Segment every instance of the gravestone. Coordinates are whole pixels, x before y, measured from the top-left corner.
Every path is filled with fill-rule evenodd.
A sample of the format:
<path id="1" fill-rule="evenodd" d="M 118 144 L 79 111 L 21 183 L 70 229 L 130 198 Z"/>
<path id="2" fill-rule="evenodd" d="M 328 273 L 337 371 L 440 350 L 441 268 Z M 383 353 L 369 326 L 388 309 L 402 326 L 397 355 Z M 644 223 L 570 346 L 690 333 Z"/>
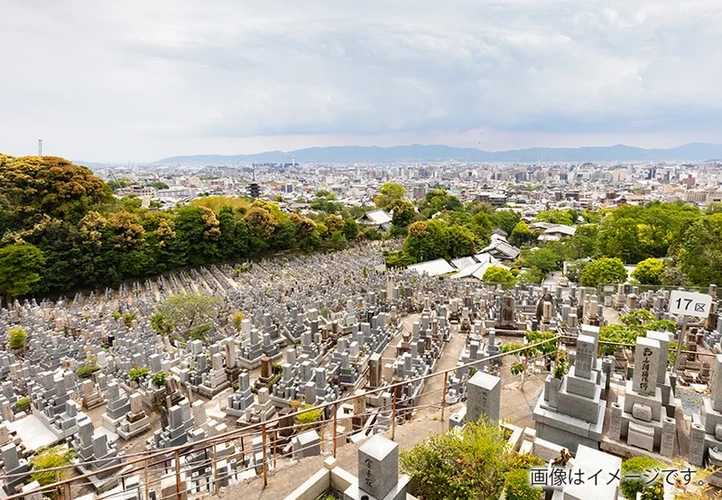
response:
<path id="1" fill-rule="evenodd" d="M 376 433 L 358 449 L 358 478 L 356 483 L 351 485 L 344 493 L 344 500 L 380 499 L 391 500 L 402 500 L 406 498 L 406 491 L 410 477 L 404 475 L 399 477 L 398 473 L 399 467 L 398 461 L 399 449 L 398 444 Z"/>
<path id="2" fill-rule="evenodd" d="M 481 372 L 477 372 L 467 383 L 467 408 L 465 420 L 469 421 L 476 422 L 484 415 L 491 421 L 498 421 L 500 408 L 501 378 Z"/>

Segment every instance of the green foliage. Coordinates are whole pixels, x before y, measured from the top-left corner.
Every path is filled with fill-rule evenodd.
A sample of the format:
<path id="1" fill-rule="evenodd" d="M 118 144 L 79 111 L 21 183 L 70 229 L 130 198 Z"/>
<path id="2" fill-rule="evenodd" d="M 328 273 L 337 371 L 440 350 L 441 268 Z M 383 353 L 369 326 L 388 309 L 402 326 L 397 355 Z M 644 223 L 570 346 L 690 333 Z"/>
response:
<path id="1" fill-rule="evenodd" d="M 234 327 L 236 331 L 240 331 L 242 326 L 242 324 L 244 317 L 243 313 L 237 310 L 232 313 L 232 322 Z"/>
<path id="2" fill-rule="evenodd" d="M 150 368 L 146 367 L 140 367 L 138 368 L 133 368 L 128 371 L 128 377 L 130 381 L 138 383 L 150 373 Z"/>
<path id="3" fill-rule="evenodd" d="M 538 214 L 535 221 L 546 222 L 554 224 L 561 224 L 571 226 L 577 222 L 578 213 L 574 209 L 566 210 L 559 210 L 555 209 L 553 210 L 543 211 Z"/>
<path id="4" fill-rule="evenodd" d="M 514 342 L 506 342 L 508 343 L 504 343 L 501 347 L 501 353 L 506 353 L 508 352 L 517 350 L 522 348 L 523 346 L 522 344 Z"/>
<path id="5" fill-rule="evenodd" d="M 499 266 L 490 266 L 485 272 L 482 279 L 486 282 L 497 283 L 514 283 L 516 280 L 509 270 Z"/>
<path id="6" fill-rule="evenodd" d="M 376 206 L 381 209 L 386 209 L 392 206 L 394 202 L 403 198 L 405 190 L 402 186 L 396 183 L 385 183 L 380 188 L 380 194 L 373 200 Z"/>
<path id="7" fill-rule="evenodd" d="M 126 327 L 129 328 L 132 326 L 132 321 L 137 318 L 135 313 L 127 313 L 123 315 L 123 321 Z"/>
<path id="8" fill-rule="evenodd" d="M 546 342 L 538 346 L 529 349 L 530 356 L 535 356 L 537 351 L 539 351 L 545 354 L 550 354 L 556 351 L 556 341 L 554 332 L 549 331 L 545 332 L 533 331 L 527 331 L 525 334 L 525 338 L 529 344 L 535 344 L 541 342 Z"/>
<path id="9" fill-rule="evenodd" d="M 620 317 L 621 324 L 606 325 L 600 328 L 600 333 L 599 337 L 601 341 L 626 344 L 636 344 L 636 337 L 646 337 L 647 330 L 654 331 L 675 331 L 676 325 L 674 322 L 666 320 L 655 320 L 652 314 L 646 310 L 640 310 Z M 601 351 L 602 355 L 610 355 L 620 350 L 620 347 L 609 344 L 601 344 Z"/>
<path id="10" fill-rule="evenodd" d="M 111 313 L 111 317 L 115 320 L 117 321 L 118 320 L 122 317 L 122 315 L 119 311 L 115 311 Z"/>
<path id="11" fill-rule="evenodd" d="M 580 281 L 583 286 L 588 286 L 592 287 L 601 284 L 610 284 L 623 283 L 627 278 L 627 272 L 622 261 L 618 258 L 601 258 L 586 265 L 580 277 Z"/>
<path id="12" fill-rule="evenodd" d="M 157 387 L 161 387 L 165 385 L 165 381 L 170 375 L 171 377 L 171 373 L 167 372 L 160 372 L 155 374 L 151 377 L 151 381 L 153 385 Z"/>
<path id="13" fill-rule="evenodd" d="M 433 435 L 428 439 L 407 450 L 403 450 L 400 455 L 400 467 L 402 472 L 411 476 L 411 480 L 417 485 L 417 496 L 429 500 L 454 499 L 496 499 L 501 495 L 509 472 L 539 464 L 539 459 L 528 458 L 513 451 L 507 446 L 507 436 L 503 428 L 494 423 L 483 420 L 479 422 L 469 422 L 460 431 Z"/>
<path id="14" fill-rule="evenodd" d="M 22 397 L 24 398 L 19 398 L 16 402 L 16 407 L 21 411 L 25 411 L 29 409 L 31 405 L 31 399 L 28 397 Z"/>
<path id="15" fill-rule="evenodd" d="M 554 251 L 553 247 L 546 247 L 542 248 L 533 249 L 524 253 L 524 261 L 526 265 L 539 269 L 544 274 L 561 269 L 564 258 L 558 253 Z"/>
<path id="16" fill-rule="evenodd" d="M 503 230 L 510 235 L 515 227 L 521 220 L 520 216 L 512 210 L 506 209 L 498 209 L 490 215 L 491 221 L 494 228 L 498 228 Z"/>
<path id="17" fill-rule="evenodd" d="M 664 268 L 664 263 L 662 260 L 654 258 L 649 258 L 640 262 L 632 273 L 631 276 L 637 280 L 640 284 L 649 285 L 661 285 L 662 281 L 662 275 Z"/>
<path id="18" fill-rule="evenodd" d="M 315 427 L 321 419 L 323 414 L 323 409 L 315 407 L 309 404 L 303 404 L 299 409 L 299 413 L 296 414 L 296 423 L 299 427 L 299 431 L 303 432 L 304 431 Z"/>
<path id="19" fill-rule="evenodd" d="M 553 377 L 561 380 L 568 372 L 569 365 L 568 364 L 568 357 L 564 352 L 560 352 L 556 361 L 553 373 Z"/>
<path id="20" fill-rule="evenodd" d="M 520 375 L 524 372 L 525 368 L 524 364 L 520 362 L 516 362 L 510 366 L 510 373 L 515 376 Z"/>
<path id="21" fill-rule="evenodd" d="M 523 245 L 534 241 L 537 239 L 537 235 L 534 232 L 533 233 L 525 221 L 519 221 L 514 227 L 509 235 L 509 243 L 515 246 L 519 247 Z"/>
<path id="22" fill-rule="evenodd" d="M 30 459 L 30 464 L 35 472 L 31 473 L 31 480 L 37 481 L 41 486 L 45 486 L 67 478 L 71 471 L 69 468 L 60 469 L 59 468 L 70 465 L 77 454 L 73 449 L 67 447 L 67 445 L 58 445 L 53 447 L 42 449 L 35 456 Z M 60 470 L 47 470 L 47 469 L 58 469 Z"/>
<path id="23" fill-rule="evenodd" d="M 41 280 L 40 272 L 45 261 L 43 254 L 38 248 L 32 245 L 23 243 L 16 243 L 0 249 L 0 293 L 4 296 L 7 303 L 12 299 L 29 293 L 33 290 L 33 286 Z"/>
<path id="24" fill-rule="evenodd" d="M 412 256 L 408 255 L 405 251 L 401 250 L 401 251 L 387 253 L 385 257 L 386 266 L 390 268 L 397 267 L 405 267 L 412 264 L 416 263 L 416 260 Z"/>
<path id="25" fill-rule="evenodd" d="M 504 492 L 506 500 L 540 500 L 543 490 L 539 487 L 531 486 L 530 478 L 528 469 L 515 469 L 508 472 L 505 477 L 505 481 Z"/>
<path id="26" fill-rule="evenodd" d="M 572 262 L 567 266 L 567 270 L 566 275 L 569 280 L 573 282 L 578 283 L 580 280 L 585 267 L 591 262 L 585 259 L 579 259 Z"/>
<path id="27" fill-rule="evenodd" d="M 28 336 L 27 332 L 21 327 L 17 327 L 9 330 L 8 333 L 8 348 L 12 350 L 21 350 L 25 348 L 26 343 Z"/>
<path id="28" fill-rule="evenodd" d="M 196 340 L 205 341 L 207 333 L 212 329 L 212 325 L 209 323 L 203 323 L 205 324 L 195 325 L 190 328 L 188 335 L 189 339 Z"/>
<path id="29" fill-rule="evenodd" d="M 85 365 L 78 369 L 76 374 L 79 378 L 84 379 L 91 378 L 92 374 L 100 370 L 100 366 L 93 364 Z"/>
<path id="30" fill-rule="evenodd" d="M 174 328 L 179 330 L 182 335 L 189 336 L 192 327 L 196 326 L 199 322 L 205 322 L 216 317 L 219 307 L 223 302 L 220 297 L 198 293 L 187 293 L 182 295 L 173 295 L 168 297 L 158 305 L 156 313 L 165 317 Z"/>
<path id="31" fill-rule="evenodd" d="M 392 225 L 399 227 L 406 227 L 411 223 L 416 213 L 413 204 L 406 200 L 395 200 L 390 206 L 392 213 Z"/>
<path id="32" fill-rule="evenodd" d="M 646 482 L 652 482 L 656 474 L 653 469 L 661 470 L 665 468 L 664 464 L 654 459 L 642 456 L 638 456 L 625 460 L 622 464 L 622 477 L 620 483 L 620 488 L 623 495 L 627 500 L 636 500 L 638 492 L 642 492 L 650 500 L 662 500 L 664 497 L 661 490 L 657 487 L 662 485 L 662 476 L 652 485 L 646 486 Z M 652 475 L 645 477 L 645 471 Z"/>
<path id="33" fill-rule="evenodd" d="M 153 329 L 162 335 L 170 335 L 173 330 L 173 324 L 169 321 L 168 317 L 162 314 L 156 313 L 150 317 L 150 324 Z"/>

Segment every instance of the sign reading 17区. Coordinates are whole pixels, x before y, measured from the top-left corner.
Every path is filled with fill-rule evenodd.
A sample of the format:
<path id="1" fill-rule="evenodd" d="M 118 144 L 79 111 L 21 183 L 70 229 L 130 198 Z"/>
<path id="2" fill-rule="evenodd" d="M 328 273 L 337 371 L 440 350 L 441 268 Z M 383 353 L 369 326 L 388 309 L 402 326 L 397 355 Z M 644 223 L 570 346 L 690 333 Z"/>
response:
<path id="1" fill-rule="evenodd" d="M 669 313 L 683 315 L 699 317 L 705 317 L 710 313 L 712 301 L 712 296 L 706 294 L 676 290 L 671 292 L 669 302 Z"/>

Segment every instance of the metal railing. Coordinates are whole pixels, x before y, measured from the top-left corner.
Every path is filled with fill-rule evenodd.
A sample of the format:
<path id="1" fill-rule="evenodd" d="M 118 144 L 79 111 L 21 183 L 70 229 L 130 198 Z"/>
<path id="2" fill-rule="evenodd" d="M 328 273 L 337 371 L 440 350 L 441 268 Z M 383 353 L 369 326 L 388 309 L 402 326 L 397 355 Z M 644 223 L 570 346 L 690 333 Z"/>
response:
<path id="1" fill-rule="evenodd" d="M 212 478 L 207 478 L 203 485 L 217 492 L 221 479 L 227 479 L 228 471 L 218 471 L 219 462 L 226 459 L 230 462 L 234 458 L 217 455 L 220 445 L 232 445 L 236 447 L 239 440 L 241 451 L 234 457 L 244 463 L 248 452 L 246 439 L 261 437 L 262 464 L 251 464 L 247 469 L 235 468 L 231 474 L 236 478 L 253 469 L 260 470 L 265 488 L 268 484 L 269 462 L 275 463 L 278 457 L 277 443 L 282 430 L 299 430 L 299 424 L 281 427 L 282 420 L 321 409 L 324 416 L 332 412 L 330 418 L 324 418 L 313 426 L 332 425 L 332 455 L 336 457 L 338 437 L 336 433 L 339 422 L 355 416 L 339 417 L 337 412 L 342 404 L 349 403 L 360 397 L 388 392 L 392 395 L 390 405 L 374 408 L 361 416 L 379 415 L 379 411 L 391 411 L 391 439 L 395 438 L 396 422 L 402 412 L 406 414 L 430 407 L 440 408 L 443 423 L 446 404 L 446 394 L 453 385 L 449 383 L 449 374 L 453 374 L 458 368 L 469 368 L 507 356 L 526 355 L 526 360 L 530 359 L 529 354 L 535 348 L 554 342 L 558 353 L 564 335 L 556 334 L 551 338 L 451 368 L 389 384 L 378 388 L 365 390 L 363 396 L 351 395 L 288 415 L 253 424 L 219 435 L 175 447 L 125 455 L 121 464 L 102 468 L 76 477 L 62 478 L 66 471 L 76 468 L 76 464 L 51 469 L 35 470 L 20 474 L 0 476 L 5 479 L 43 472 L 53 472 L 56 476 L 56 482 L 29 491 L 6 496 L 7 500 L 18 500 L 34 493 L 54 494 L 59 500 L 69 500 L 78 496 L 80 490 L 91 485 L 90 477 L 117 476 L 121 484 L 127 487 L 131 477 L 142 474 L 144 480 L 138 486 L 146 500 L 150 498 L 150 489 L 155 484 L 160 485 L 161 477 L 169 472 L 175 474 L 175 486 L 173 495 L 165 498 L 181 498 L 187 491 L 182 474 L 197 466 L 206 472 L 210 466 Z M 435 377 L 443 377 L 443 385 L 441 389 L 419 392 L 419 399 L 428 397 L 436 392 L 440 393 L 439 401 L 432 404 L 409 406 L 404 406 L 405 400 L 398 401 L 398 395 L 405 385 L 428 381 Z M 203 479 L 199 479 L 191 489 L 195 490 Z M 270 447 L 272 457 L 269 461 L 267 453 Z M 164 498 L 157 491 L 156 498 Z M 100 462 L 85 462 L 89 465 Z M 251 445 L 250 454 L 255 453 Z M 321 443 L 326 443 L 322 435 Z"/>

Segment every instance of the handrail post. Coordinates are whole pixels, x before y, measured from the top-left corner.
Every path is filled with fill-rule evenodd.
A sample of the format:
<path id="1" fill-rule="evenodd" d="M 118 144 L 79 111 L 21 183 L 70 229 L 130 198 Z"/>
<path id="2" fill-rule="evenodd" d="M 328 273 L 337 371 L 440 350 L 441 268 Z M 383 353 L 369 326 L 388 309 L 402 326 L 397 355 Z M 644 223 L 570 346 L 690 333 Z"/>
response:
<path id="1" fill-rule="evenodd" d="M 337 443 L 336 445 L 337 437 L 337 420 L 338 404 L 339 403 L 335 402 L 333 412 L 334 410 L 333 417 L 333 429 L 332 433 L 333 439 L 333 458 L 336 458 L 337 448 Z"/>
<path id="2" fill-rule="evenodd" d="M 56 488 L 57 490 L 57 494 L 58 500 L 63 500 L 62 488 L 59 484 Z M 56 484 L 60 482 L 59 472 L 56 468 L 55 473 L 55 480 Z"/>
<path id="3" fill-rule="evenodd" d="M 182 500 L 181 483 L 180 455 L 179 450 L 175 450 L 175 470 L 176 478 L 177 496 L 177 500 Z"/>
<path id="4" fill-rule="evenodd" d="M 145 460 L 144 468 L 144 472 L 145 494 L 145 500 L 149 500 L 149 484 L 148 465 L 149 459 Z"/>
<path id="5" fill-rule="evenodd" d="M 218 492 L 219 488 L 218 483 L 218 477 L 217 454 L 217 443 L 213 442 L 213 464 L 214 486 L 214 492 Z"/>
<path id="6" fill-rule="evenodd" d="M 396 387 L 393 387 L 392 394 L 392 430 L 391 441 L 395 440 L 396 417 Z"/>
<path id="7" fill-rule="evenodd" d="M 262 427 L 262 431 L 263 461 L 262 471 L 263 471 L 264 488 L 268 486 L 267 473 L 267 452 L 266 445 L 267 447 L 266 432 L 266 424 L 264 423 Z"/>
<path id="8" fill-rule="evenodd" d="M 444 374 L 444 378 L 443 389 L 441 398 L 441 417 L 440 419 L 443 424 L 444 419 L 445 407 L 445 401 L 446 401 L 445 397 L 447 392 L 448 376 L 448 372 L 447 370 Z"/>

